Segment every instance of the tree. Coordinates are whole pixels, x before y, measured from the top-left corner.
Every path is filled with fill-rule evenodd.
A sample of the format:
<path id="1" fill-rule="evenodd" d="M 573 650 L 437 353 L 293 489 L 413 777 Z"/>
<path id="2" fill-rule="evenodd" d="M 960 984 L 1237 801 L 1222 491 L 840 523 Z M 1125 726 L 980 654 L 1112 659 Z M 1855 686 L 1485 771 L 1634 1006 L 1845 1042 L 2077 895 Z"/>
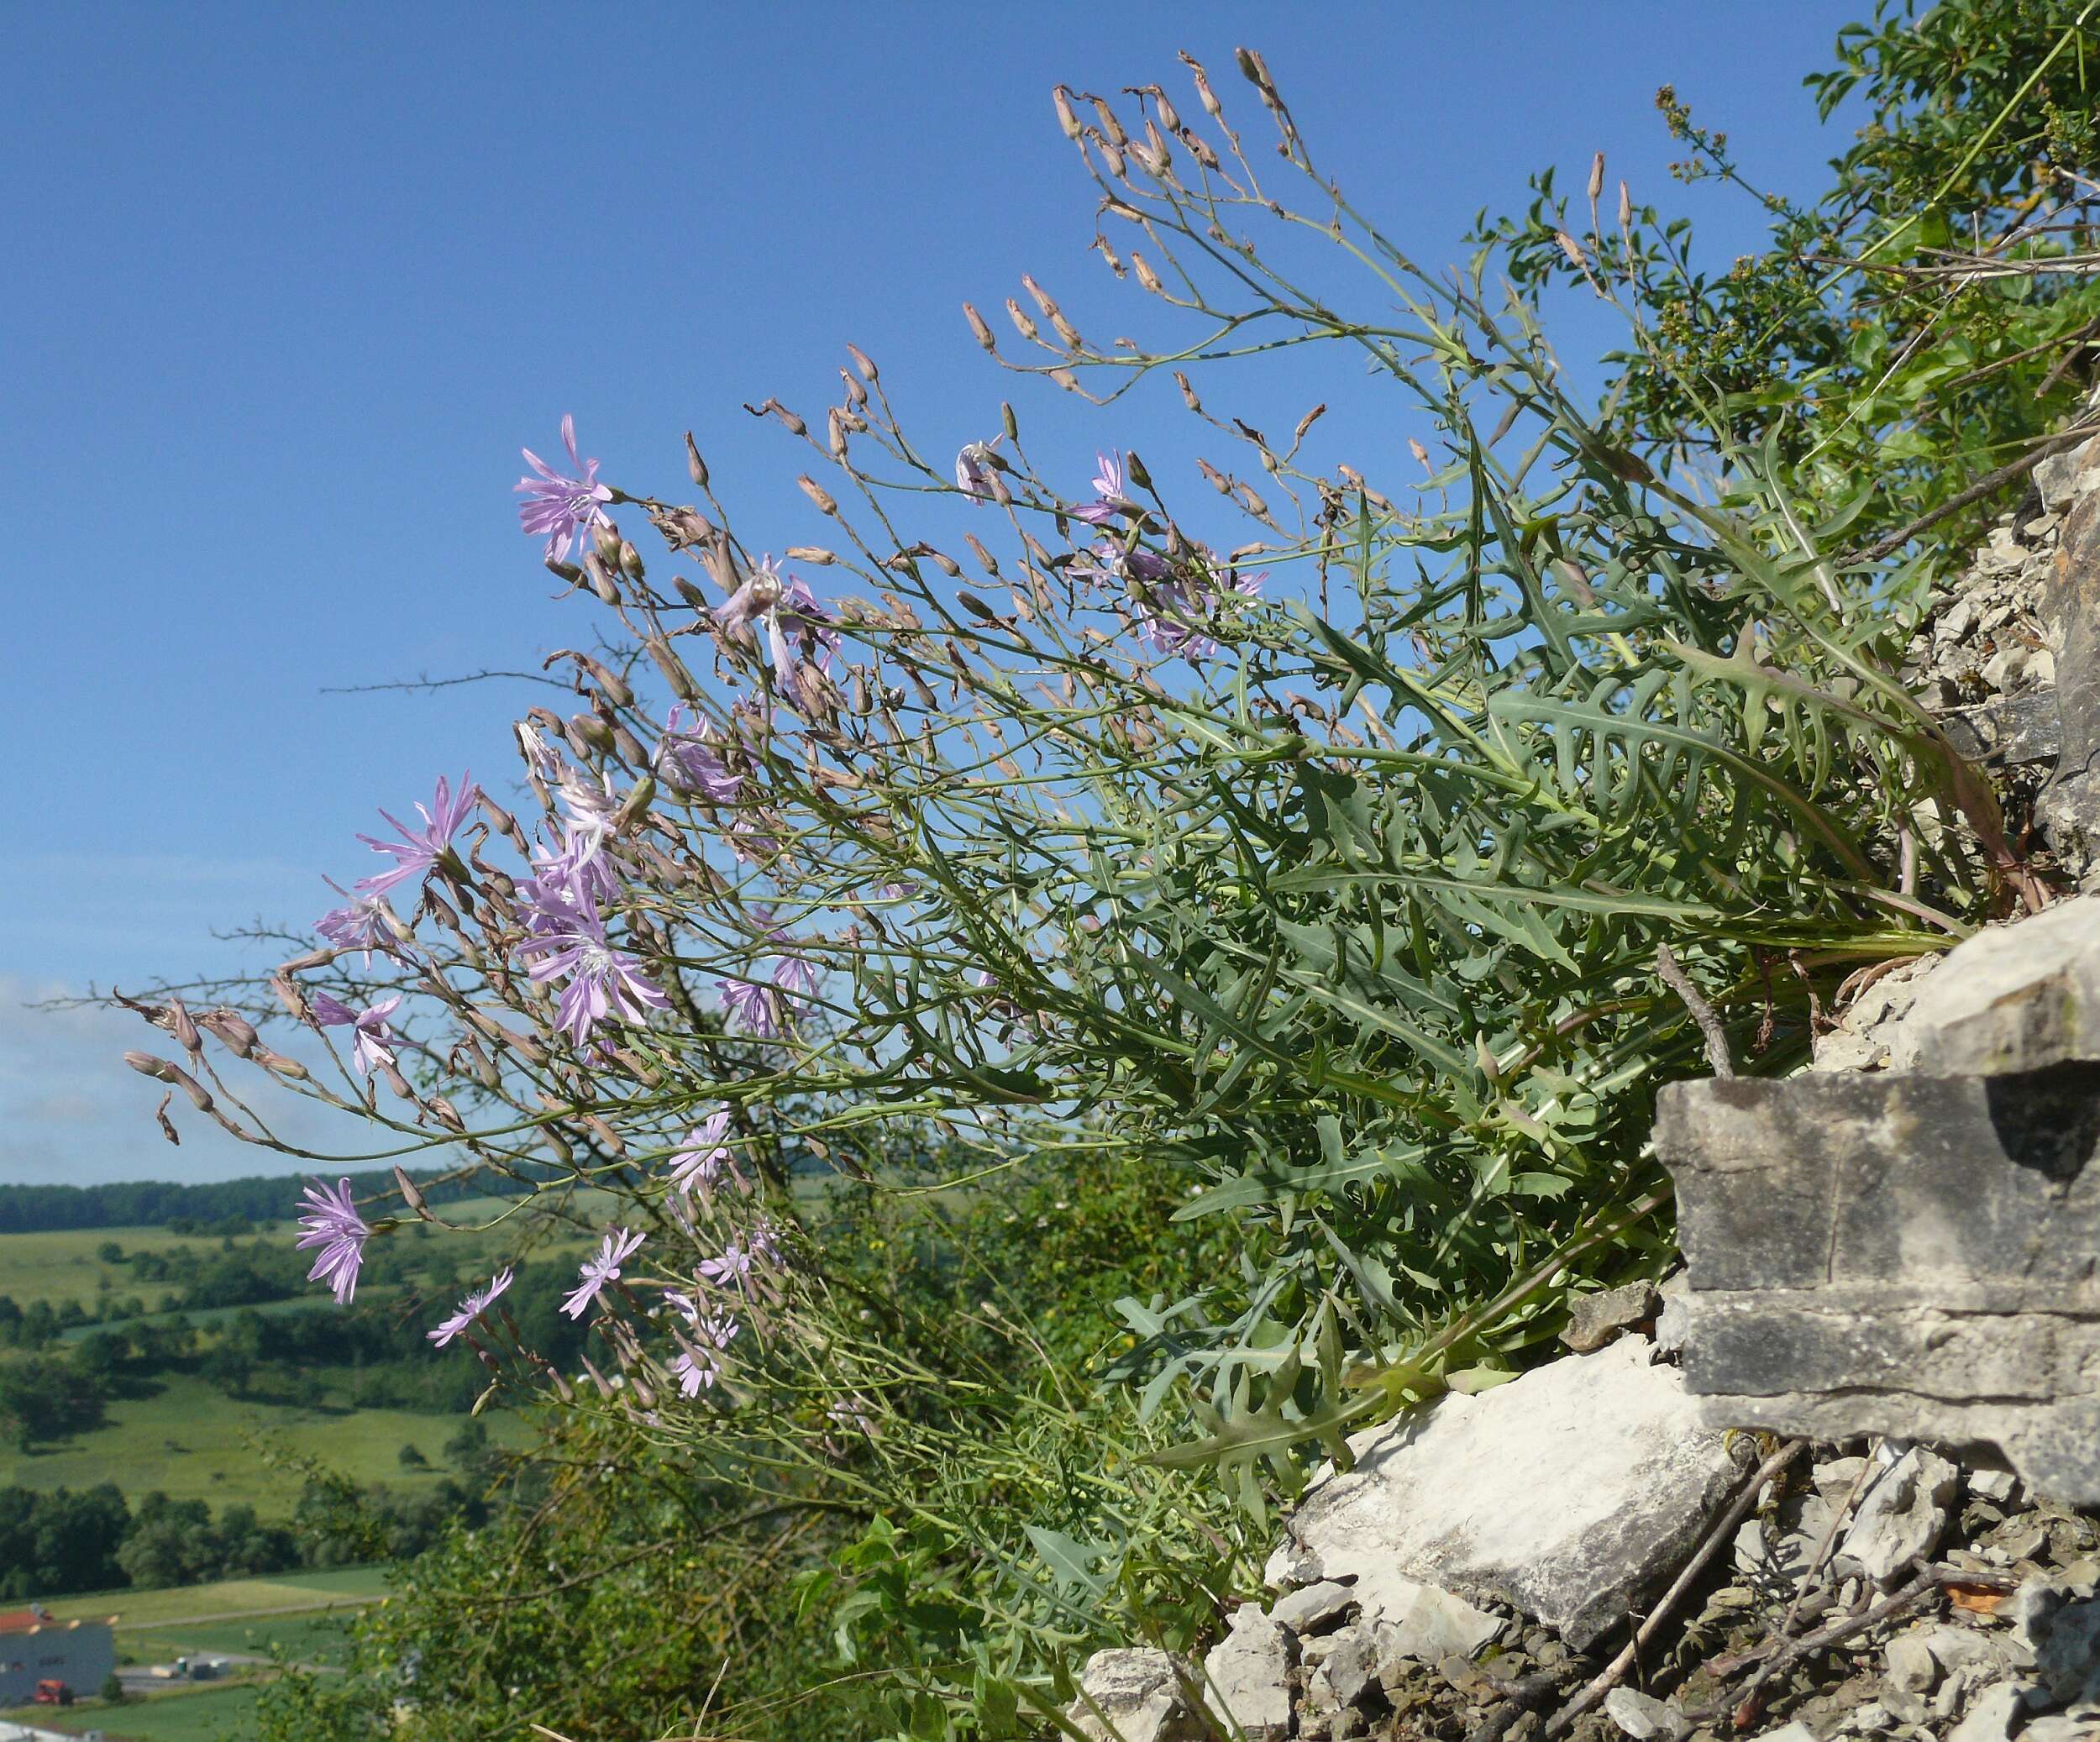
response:
<path id="1" fill-rule="evenodd" d="M 68 1362 L 39 1356 L 0 1365 L 0 1430 L 23 1451 L 31 1451 L 38 1441 L 61 1438 L 101 1425 L 105 1393 L 101 1381 Z"/>
<path id="2" fill-rule="evenodd" d="M 426 1469 L 429 1467 L 428 1459 L 412 1442 L 402 1445 L 397 1456 L 397 1461 L 403 1468 Z"/>

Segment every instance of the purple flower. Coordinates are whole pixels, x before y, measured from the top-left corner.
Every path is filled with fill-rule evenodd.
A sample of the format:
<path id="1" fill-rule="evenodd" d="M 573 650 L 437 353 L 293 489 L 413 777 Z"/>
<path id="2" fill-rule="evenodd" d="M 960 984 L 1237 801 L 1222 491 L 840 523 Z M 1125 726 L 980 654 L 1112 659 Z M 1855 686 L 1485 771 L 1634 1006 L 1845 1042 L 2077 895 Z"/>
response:
<path id="1" fill-rule="evenodd" d="M 708 803 L 723 805 L 734 801 L 743 787 L 744 775 L 731 769 L 717 746 L 721 742 L 705 717 L 696 716 L 693 728 L 683 726 L 684 704 L 675 704 L 669 711 L 654 758 L 659 770 L 673 787 L 700 795 Z"/>
<path id="2" fill-rule="evenodd" d="M 747 1183 L 736 1167 L 732 1152 L 725 1141 L 731 1121 L 731 1110 L 723 1104 L 688 1133 L 680 1148 L 669 1157 L 669 1183 L 680 1193 L 689 1194 L 697 1187 L 704 1199 L 719 1184 L 725 1173 L 743 1189 Z"/>
<path id="3" fill-rule="evenodd" d="M 330 879 L 323 879 L 347 898 L 344 905 L 331 910 L 315 922 L 316 932 L 339 949 L 362 950 L 366 966 L 375 951 L 387 954 L 396 953 L 396 939 L 383 897 L 378 894 L 349 895 Z"/>
<path id="4" fill-rule="evenodd" d="M 393 1036 L 386 1020 L 402 1001 L 400 994 L 375 1004 L 362 1011 L 354 1010 L 328 993 L 317 992 L 309 1002 L 314 1018 L 323 1026 L 349 1026 L 354 1028 L 353 1066 L 360 1075 L 369 1074 L 374 1068 L 394 1064 L 396 1057 L 388 1043 Z"/>
<path id="5" fill-rule="evenodd" d="M 531 979 L 541 983 L 564 975 L 569 977 L 558 1001 L 557 1023 L 577 1047 L 584 1045 L 596 1025 L 610 1018 L 632 1024 L 645 1022 L 648 1010 L 668 1009 L 669 1000 L 641 974 L 635 958 L 610 944 L 601 915 L 586 902 L 565 913 L 542 907 L 549 929 L 520 944 L 521 952 L 542 956 L 528 969 Z"/>
<path id="6" fill-rule="evenodd" d="M 412 830 L 383 809 L 381 813 L 402 837 L 398 842 L 386 842 L 361 833 L 358 837 L 375 852 L 392 856 L 397 863 L 391 870 L 358 880 L 354 888 L 361 892 L 376 895 L 411 877 L 427 873 L 451 853 L 450 839 L 464 823 L 479 795 L 470 774 L 465 774 L 456 799 L 445 777 L 438 776 L 432 808 L 416 805 L 424 826 Z"/>
<path id="7" fill-rule="evenodd" d="M 580 530 L 612 526 L 601 505 L 612 500 L 612 491 L 596 480 L 600 461 L 579 458 L 572 416 L 564 414 L 561 425 L 562 438 L 572 464 L 583 474 L 580 478 L 570 478 L 554 471 L 529 449 L 522 449 L 523 457 L 538 476 L 521 478 L 514 491 L 528 498 L 519 507 L 522 530 L 529 536 L 547 535 L 546 555 L 556 560 L 565 559 Z"/>
<path id="8" fill-rule="evenodd" d="M 780 1038 L 785 1031 L 787 1013 L 784 995 L 777 987 L 737 979 L 719 979 L 716 983 L 730 1021 L 746 1032 L 764 1041 Z"/>
<path id="9" fill-rule="evenodd" d="M 995 452 L 999 437 L 990 443 L 973 442 L 965 445 L 958 454 L 953 471 L 958 486 L 963 492 L 981 502 L 995 497 L 991 475 L 995 469 Z"/>
<path id="10" fill-rule="evenodd" d="M 1094 480 L 1097 500 L 1074 507 L 1070 512 L 1074 517 L 1097 526 L 1108 524 L 1121 513 L 1138 512 L 1136 505 L 1125 497 L 1125 469 L 1121 454 L 1115 452 L 1097 452 L 1097 474 Z"/>
<path id="11" fill-rule="evenodd" d="M 307 1279 L 327 1281 L 339 1304 L 347 1305 L 353 1300 L 361 1262 L 363 1247 L 371 1231 L 356 1211 L 351 1195 L 349 1180 L 344 1177 L 333 1191 L 313 1180 L 303 1191 L 308 1211 L 297 1220 L 303 1231 L 294 1249 L 322 1249 Z"/>
<path id="12" fill-rule="evenodd" d="M 682 1352 L 669 1370 L 678 1378 L 682 1393 L 690 1398 L 717 1383 L 723 1372 L 717 1351 L 727 1351 L 739 1333 L 740 1326 L 734 1316 L 702 1309 L 690 1295 L 667 1290 L 665 1298 L 685 1320 L 686 1332 L 675 1333 Z"/>
<path id="13" fill-rule="evenodd" d="M 733 1240 L 715 1257 L 701 1260 L 696 1269 L 702 1278 L 717 1288 L 732 1288 L 748 1293 L 752 1292 L 751 1278 L 757 1254 L 750 1248 Z"/>
<path id="14" fill-rule="evenodd" d="M 791 1016 L 806 1011 L 816 986 L 816 971 L 806 958 L 785 953 L 776 960 L 774 974 L 774 984 L 781 992 L 786 1013 Z"/>
<path id="15" fill-rule="evenodd" d="M 764 630 L 776 685 L 794 706 L 807 709 L 812 703 L 800 672 L 806 661 L 823 671 L 841 644 L 837 632 L 806 584 L 797 578 L 783 578 L 769 554 L 728 601 L 711 612 L 717 630 L 732 641 L 749 648 L 757 644 L 753 624 Z"/>
<path id="16" fill-rule="evenodd" d="M 507 1267 L 497 1273 L 485 1288 L 471 1291 L 460 1303 L 457 1310 L 427 1335 L 435 1346 L 442 1347 L 469 1328 L 509 1287 L 513 1278 L 512 1269 Z"/>
<path id="17" fill-rule="evenodd" d="M 615 1225 L 604 1235 L 600 1250 L 580 1267 L 580 1285 L 562 1303 L 560 1310 L 573 1319 L 580 1318 L 607 1283 L 620 1278 L 622 1264 L 643 1243 L 644 1235 L 629 1231 Z"/>

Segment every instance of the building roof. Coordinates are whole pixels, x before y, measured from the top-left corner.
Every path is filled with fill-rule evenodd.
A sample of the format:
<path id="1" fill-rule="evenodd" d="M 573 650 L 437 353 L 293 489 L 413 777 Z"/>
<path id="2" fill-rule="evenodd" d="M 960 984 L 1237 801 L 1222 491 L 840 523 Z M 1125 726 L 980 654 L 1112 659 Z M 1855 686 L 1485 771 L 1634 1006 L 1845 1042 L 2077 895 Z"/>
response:
<path id="1" fill-rule="evenodd" d="M 34 1609 L 26 1608 L 14 1611 L 0 1612 L 0 1633 L 13 1633 L 28 1631 L 45 1624 L 48 1619 Z"/>

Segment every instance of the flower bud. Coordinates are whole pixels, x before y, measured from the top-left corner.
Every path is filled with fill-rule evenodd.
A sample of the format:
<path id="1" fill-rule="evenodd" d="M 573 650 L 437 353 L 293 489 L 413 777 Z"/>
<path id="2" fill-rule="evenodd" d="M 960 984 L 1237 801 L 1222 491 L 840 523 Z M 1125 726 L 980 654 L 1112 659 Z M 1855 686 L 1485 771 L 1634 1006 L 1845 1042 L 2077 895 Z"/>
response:
<path id="1" fill-rule="evenodd" d="M 675 580 L 674 585 L 685 602 L 696 611 L 705 612 L 712 609 L 707 596 L 694 582 L 681 575 Z"/>
<path id="2" fill-rule="evenodd" d="M 202 1037 L 180 997 L 172 997 L 170 1005 L 170 1030 L 185 1051 L 194 1057 L 202 1053 Z"/>
<path id="3" fill-rule="evenodd" d="M 132 1068 L 156 1079 L 166 1082 L 173 1082 L 177 1073 L 176 1067 L 171 1063 L 144 1052 L 133 1050 L 125 1052 L 123 1059 Z"/>
<path id="4" fill-rule="evenodd" d="M 705 491 L 707 487 L 709 475 L 707 467 L 698 450 L 691 432 L 688 430 L 684 436 L 688 460 L 689 473 L 696 488 Z"/>
<path id="5" fill-rule="evenodd" d="M 1128 451 L 1126 455 L 1126 470 L 1128 480 L 1136 488 L 1150 491 L 1152 487 L 1152 481 L 1142 461 L 1135 451 Z"/>
<path id="6" fill-rule="evenodd" d="M 1631 214 L 1630 196 L 1628 185 L 1623 179 L 1619 184 L 1618 223 L 1621 230 L 1625 231 L 1630 228 Z"/>
<path id="7" fill-rule="evenodd" d="M 622 539 L 617 527 L 608 524 L 594 527 L 592 535 L 595 550 L 601 561 L 610 566 L 617 564 Z"/>
<path id="8" fill-rule="evenodd" d="M 1008 298 L 1005 304 L 1011 320 L 1023 339 L 1031 342 L 1037 342 L 1039 338 L 1038 330 L 1033 322 L 1021 307 L 1016 300 Z"/>
<path id="9" fill-rule="evenodd" d="M 611 826 L 614 834 L 625 834 L 632 831 L 648 811 L 657 790 L 656 782 L 652 776 L 643 774 L 615 813 Z"/>
<path id="10" fill-rule="evenodd" d="M 847 451 L 847 436 L 839 408 L 832 407 L 827 411 L 827 449 L 834 459 L 843 459 Z"/>
<path id="11" fill-rule="evenodd" d="M 856 366 L 868 382 L 872 384 L 879 382 L 879 372 L 874 363 L 858 347 L 848 343 L 846 347 Z"/>
<path id="12" fill-rule="evenodd" d="M 579 756 L 586 756 L 593 750 L 603 753 L 613 749 L 614 742 L 612 729 L 594 714 L 579 713 L 571 716 L 564 724 L 564 732 Z"/>
<path id="13" fill-rule="evenodd" d="M 200 1019 L 203 1026 L 239 1057 L 248 1057 L 253 1052 L 258 1040 L 257 1031 L 246 1020 L 233 1010 L 221 1008 Z"/>
<path id="14" fill-rule="evenodd" d="M 297 1081 L 307 1080 L 311 1075 L 306 1067 L 297 1062 L 265 1047 L 258 1047 L 254 1056 L 255 1062 L 277 1076 Z"/>
<path id="15" fill-rule="evenodd" d="M 618 548 L 618 564 L 620 570 L 630 580 L 639 583 L 645 576 L 643 560 L 636 547 L 631 542 L 622 540 Z"/>
<path id="16" fill-rule="evenodd" d="M 544 565 L 552 573 L 571 586 L 580 584 L 584 578 L 582 569 L 575 565 L 548 554 L 544 559 Z"/>
<path id="17" fill-rule="evenodd" d="M 423 1219 L 428 1220 L 423 1194 L 404 1170 L 396 1164 L 392 1172 L 397 1191 L 407 1207 Z"/>
<path id="18" fill-rule="evenodd" d="M 1053 87 L 1053 106 L 1060 128 L 1068 139 L 1077 140 L 1081 137 L 1082 127 L 1070 105 L 1068 89 L 1061 84 Z"/>
<path id="19" fill-rule="evenodd" d="M 269 984 L 281 1005 L 293 1020 L 303 1021 L 308 1020 L 308 1010 L 302 996 L 287 973 L 281 969 L 270 976 Z"/>
<path id="20" fill-rule="evenodd" d="M 836 517 L 838 512 L 837 502 L 824 488 L 806 475 L 801 475 L 796 480 L 805 493 L 821 511 L 827 515 Z"/>

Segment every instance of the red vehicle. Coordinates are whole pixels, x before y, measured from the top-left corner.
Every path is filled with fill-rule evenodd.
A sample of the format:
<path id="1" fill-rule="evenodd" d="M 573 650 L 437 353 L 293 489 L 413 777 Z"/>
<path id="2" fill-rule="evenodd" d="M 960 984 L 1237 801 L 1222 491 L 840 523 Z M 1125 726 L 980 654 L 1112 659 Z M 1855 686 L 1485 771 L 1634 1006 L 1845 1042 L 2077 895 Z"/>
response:
<path id="1" fill-rule="evenodd" d="M 72 1689 L 64 1682 L 55 1679 L 44 1679 L 37 1682 L 33 1698 L 33 1703 L 70 1706 L 74 1703 L 75 1696 Z"/>

